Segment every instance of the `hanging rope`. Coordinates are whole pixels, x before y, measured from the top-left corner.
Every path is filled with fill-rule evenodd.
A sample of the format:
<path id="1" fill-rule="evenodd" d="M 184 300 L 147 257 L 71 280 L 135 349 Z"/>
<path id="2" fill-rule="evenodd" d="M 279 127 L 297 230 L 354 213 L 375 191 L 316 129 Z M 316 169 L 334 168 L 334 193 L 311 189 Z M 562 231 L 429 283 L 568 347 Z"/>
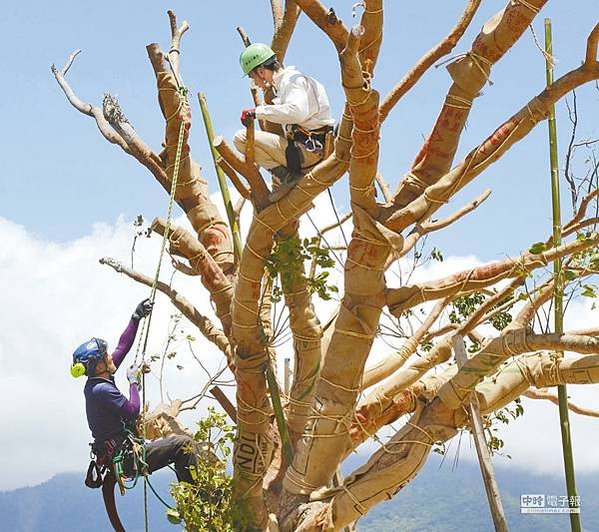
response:
<path id="1" fill-rule="evenodd" d="M 346 248 L 350 247 L 349 246 L 340 218 L 333 199 L 332 193 L 330 188 L 327 188 L 327 191 L 331 205 L 333 210 L 345 244 Z"/>
<path id="2" fill-rule="evenodd" d="M 154 303 L 158 284 L 162 261 L 165 251 L 170 229 L 172 218 L 172 212 L 174 204 L 181 159 L 185 129 L 185 122 L 181 121 L 179 130 L 176 154 L 175 159 L 168 207 L 166 224 L 163 236 L 159 258 L 151 290 L 150 301 Z M 142 404 L 145 409 L 146 400 L 145 371 L 144 372 L 145 357 L 151 323 L 152 317 L 152 313 L 142 322 L 142 328 L 135 355 L 135 363 L 138 362 L 141 347 L 142 387 Z M 148 478 L 144 475 L 144 515 L 145 531 L 149 532 L 148 515 L 147 492 Z M 144 441 L 146 436 L 145 421 L 142 407 L 142 412 L 140 417 L 142 430 L 142 434 Z M 181 106 L 187 104 L 186 94 L 186 90 L 179 90 L 179 94 L 181 99 Z"/>

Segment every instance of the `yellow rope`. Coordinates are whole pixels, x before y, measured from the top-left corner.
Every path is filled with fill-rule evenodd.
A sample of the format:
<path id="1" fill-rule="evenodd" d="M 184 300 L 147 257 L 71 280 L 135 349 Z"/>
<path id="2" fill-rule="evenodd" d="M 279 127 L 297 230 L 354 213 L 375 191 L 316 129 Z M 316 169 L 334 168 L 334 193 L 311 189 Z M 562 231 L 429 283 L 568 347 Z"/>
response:
<path id="1" fill-rule="evenodd" d="M 175 201 L 175 194 L 180 165 L 185 129 L 185 122 L 181 121 L 179 131 L 178 142 L 174 166 L 170 195 L 167 214 L 167 220 L 164 232 L 159 259 L 153 283 L 151 289 L 150 301 L 154 302 L 157 289 L 162 261 L 166 247 L 166 243 L 170 230 L 173 206 Z M 152 316 L 151 313 L 147 320 L 144 320 L 134 360 L 137 362 L 143 337 L 143 347 L 141 351 L 141 358 L 142 366 L 145 362 L 145 356 Z M 145 528 L 146 532 L 149 530 L 148 519 L 147 490 L 147 477 L 144 476 L 144 514 Z M 142 404 L 145 408 L 146 400 L 145 372 L 142 370 Z M 141 418 L 142 434 L 145 441 L 146 435 L 146 431 L 143 408 L 142 409 Z M 180 103 L 179 109 L 184 104 Z"/>
<path id="2" fill-rule="evenodd" d="M 167 213 L 167 219 L 162 241 L 160 254 L 151 290 L 150 300 L 154 302 L 158 284 L 162 261 L 166 247 L 166 243 L 169 235 L 172 218 L 172 212 L 175 201 L 175 196 L 183 143 L 185 128 L 185 123 L 182 121 L 180 126 L 177 149 L 172 180 L 170 195 Z M 135 356 L 136 363 L 140 352 L 141 342 L 144 337 L 143 346 L 141 351 L 142 363 L 145 361 L 145 354 L 151 321 L 151 313 L 149 317 L 142 325 L 142 329 Z M 145 383 L 145 374 L 142 374 L 142 387 Z M 142 389 L 145 400 L 145 385 Z"/>

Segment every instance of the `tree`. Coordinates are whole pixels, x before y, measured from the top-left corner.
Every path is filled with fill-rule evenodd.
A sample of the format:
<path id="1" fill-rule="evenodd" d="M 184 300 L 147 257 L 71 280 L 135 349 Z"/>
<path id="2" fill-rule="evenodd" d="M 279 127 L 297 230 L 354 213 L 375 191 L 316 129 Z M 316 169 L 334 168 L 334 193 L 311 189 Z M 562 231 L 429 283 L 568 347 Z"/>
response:
<path id="1" fill-rule="evenodd" d="M 380 126 L 398 102 L 434 63 L 453 49 L 475 15 L 481 0 L 469 0 L 459 20 L 446 38 L 424 55 L 381 102 L 373 80 L 383 33 L 383 0 L 364 0 L 360 24 L 350 29 L 317 0 L 271 0 L 274 29 L 272 47 L 283 62 L 298 17 L 303 11 L 329 38 L 338 53 L 345 103 L 332 153 L 307 174 L 287 196 L 271 204 L 267 186 L 257 166 L 230 148 L 222 136 L 214 139 L 220 165 L 242 196 L 253 203 L 253 219 L 240 257 L 236 257 L 230 228 L 217 211 L 188 144 L 190 105 L 179 67 L 181 39 L 188 27 L 169 12 L 173 42 L 166 55 L 156 43 L 146 47 L 157 81 L 159 105 L 166 122 L 164 149 L 156 154 L 134 131 L 115 99 L 106 95 L 102 109 L 81 101 L 64 78 L 78 52 L 53 73 L 72 106 L 95 120 L 103 136 L 145 166 L 165 189 L 170 192 L 179 146 L 183 146 L 174 199 L 188 217 L 195 235 L 179 227 L 167 232 L 165 220 L 155 219 L 151 230 L 168 236 L 171 254 L 179 258 L 178 269 L 199 276 L 214 306 L 220 325 L 209 322 L 184 296 L 163 283 L 157 287 L 226 357 L 237 384 L 237 433 L 235 441 L 233 491 L 236 502 L 251 518 L 254 528 L 264 528 L 272 511 L 283 529 L 320 530 L 347 526 L 381 501 L 397 494 L 421 469 L 433 447 L 471 425 L 463 407 L 475 393 L 485 416 L 497 412 L 522 394 L 561 383 L 599 383 L 599 341 L 596 330 L 554 334 L 533 329 L 536 312 L 551 299 L 556 286 L 591 291 L 582 281 L 597 270 L 595 219 L 586 215 L 598 192 L 593 180 L 570 222 L 562 228 L 563 244 L 554 247 L 551 239 L 534 245 L 524 254 L 430 281 L 388 288 L 384 273 L 398 260 L 414 252 L 427 234 L 444 229 L 482 204 L 487 193 L 443 220 L 433 218 L 437 210 L 546 118 L 552 105 L 577 87 L 599 78 L 597 55 L 599 24 L 587 38 L 585 61 L 532 98 L 454 166 L 455 153 L 474 100 L 488 80 L 492 68 L 519 39 L 547 0 L 511 1 L 485 25 L 467 53 L 448 65 L 452 82 L 433 129 L 393 195 L 378 172 Z M 297 222 L 315 197 L 348 174 L 353 230 L 345 254 L 343 294 L 335 318 L 325 334 L 312 306 L 313 277 L 306 274 L 302 262 L 272 260 L 285 245 L 292 257 L 304 258 Z M 267 376 L 273 352 L 271 313 L 273 290 L 268 272 L 279 272 L 295 350 L 294 380 L 283 410 L 294 459 L 288 459 L 271 404 Z M 427 314 L 398 350 L 376 366 L 364 370 L 385 309 L 398 320 L 410 320 L 416 307 Z M 361 442 L 404 414 L 411 414 L 402 428 L 361 467 L 336 487 L 330 487 L 340 461 Z M 456 334 L 468 337 L 473 355 L 460 369 L 452 363 L 452 340 Z M 564 275 L 557 279 L 541 270 L 556 257 L 564 261 Z M 105 261 L 138 282 L 151 285 L 152 279 L 132 269 Z M 489 322 L 497 326 L 493 336 L 484 337 L 480 327 Z M 453 309 L 446 324 L 432 329 L 446 309 Z M 378 185 L 385 199 L 378 202 L 375 189 Z M 534 274 L 536 287 L 528 287 Z M 367 394 L 357 403 L 359 391 Z"/>

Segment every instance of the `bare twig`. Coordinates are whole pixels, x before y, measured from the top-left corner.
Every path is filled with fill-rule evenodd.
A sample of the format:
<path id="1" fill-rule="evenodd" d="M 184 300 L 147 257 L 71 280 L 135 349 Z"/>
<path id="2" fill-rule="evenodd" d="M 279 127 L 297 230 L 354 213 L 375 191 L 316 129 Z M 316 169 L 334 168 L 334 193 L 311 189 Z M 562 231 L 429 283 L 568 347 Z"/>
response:
<path id="1" fill-rule="evenodd" d="M 473 211 L 477 208 L 491 195 L 491 189 L 485 189 L 477 198 L 449 216 L 443 219 L 435 221 L 429 221 L 422 224 L 417 224 L 407 236 L 405 239 L 403 248 L 401 252 L 401 256 L 405 256 L 415 245 L 422 237 L 432 232 L 440 230 L 445 228 Z M 395 256 L 391 258 L 389 265 L 399 257 Z"/>
<path id="2" fill-rule="evenodd" d="M 559 400 L 557 396 L 546 391 L 531 388 L 523 393 L 523 396 L 531 399 L 540 400 L 547 400 L 558 406 L 559 404 Z M 571 401 L 568 401 L 568 409 L 573 412 L 582 415 L 592 417 L 599 417 L 599 411 L 597 410 L 579 406 Z"/>
<path id="3" fill-rule="evenodd" d="M 576 209 L 578 190 L 574 181 L 574 178 L 571 171 L 571 166 L 574 153 L 574 145 L 578 123 L 578 118 L 576 90 L 572 90 L 573 100 L 571 108 L 567 98 L 565 100 L 568 110 L 569 118 L 572 124 L 572 129 L 570 139 L 566 153 L 565 161 L 564 176 L 569 186 L 573 211 L 577 210 Z"/>
<path id="4" fill-rule="evenodd" d="M 421 78 L 428 69 L 442 57 L 451 52 L 470 24 L 482 0 L 470 0 L 456 25 L 446 37 L 438 44 L 424 55 L 416 64 L 392 90 L 385 98 L 380 107 L 380 117 L 381 123 L 385 120 L 391 110 L 396 104 Z"/>
<path id="5" fill-rule="evenodd" d="M 236 29 L 246 47 L 250 45 L 251 41 L 244 28 L 240 26 L 239 25 Z"/>

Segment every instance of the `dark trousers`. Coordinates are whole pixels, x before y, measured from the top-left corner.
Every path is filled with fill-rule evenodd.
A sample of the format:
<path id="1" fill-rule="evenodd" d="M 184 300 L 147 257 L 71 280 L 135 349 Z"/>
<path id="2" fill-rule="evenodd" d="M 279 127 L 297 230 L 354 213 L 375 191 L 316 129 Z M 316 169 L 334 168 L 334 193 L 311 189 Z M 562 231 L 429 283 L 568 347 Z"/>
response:
<path id="1" fill-rule="evenodd" d="M 197 457 L 194 451 L 195 447 L 195 441 L 189 437 L 176 435 L 152 441 L 145 444 L 146 454 L 146 462 L 148 465 L 148 472 L 152 473 L 173 463 L 178 480 L 193 483 L 194 481 L 189 470 L 190 466 L 197 467 Z M 125 472 L 129 474 L 128 468 L 126 463 L 125 468 Z"/>

